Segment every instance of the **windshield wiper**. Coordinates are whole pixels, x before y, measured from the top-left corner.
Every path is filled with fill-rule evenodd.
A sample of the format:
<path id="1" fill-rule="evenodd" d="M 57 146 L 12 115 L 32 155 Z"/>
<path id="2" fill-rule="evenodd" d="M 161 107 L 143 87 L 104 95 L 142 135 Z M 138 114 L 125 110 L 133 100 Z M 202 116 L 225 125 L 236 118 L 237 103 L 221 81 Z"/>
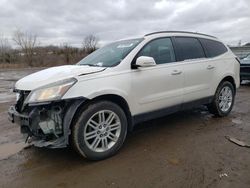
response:
<path id="1" fill-rule="evenodd" d="M 98 66 L 94 64 L 80 64 L 78 65 L 85 66 L 83 65 L 90 66 Z"/>

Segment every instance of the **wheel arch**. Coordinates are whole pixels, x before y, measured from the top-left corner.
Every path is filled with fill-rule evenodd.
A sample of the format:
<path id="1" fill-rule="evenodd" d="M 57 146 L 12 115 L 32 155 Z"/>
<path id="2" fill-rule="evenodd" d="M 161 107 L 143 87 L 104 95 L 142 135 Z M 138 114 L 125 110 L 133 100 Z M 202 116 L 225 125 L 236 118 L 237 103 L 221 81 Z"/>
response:
<path id="1" fill-rule="evenodd" d="M 222 89 L 223 84 L 224 82 L 228 82 L 231 83 L 234 89 L 234 95 L 232 100 L 234 101 L 234 99 L 236 92 L 235 92 L 237 87 L 235 81 L 234 77 L 229 75 L 227 76 L 225 76 L 219 83 L 216 88 L 213 98 L 212 102 L 207 105 L 209 111 L 215 115 L 219 117 L 221 117 L 225 116 L 229 114 L 233 106 L 233 102 L 230 108 L 229 107 L 229 111 L 225 112 L 221 111 L 221 109 L 219 107 L 218 101 L 219 102 L 218 98 L 220 93 L 217 94 L 217 91 L 221 92 L 219 91 L 222 91 L 217 89 Z"/>
<path id="2" fill-rule="evenodd" d="M 105 95 L 101 95 L 94 98 L 89 101 L 94 102 L 104 100 L 106 100 L 114 103 L 121 107 L 125 113 L 128 121 L 128 128 L 130 132 L 133 128 L 133 120 L 129 106 L 127 102 L 122 96 L 115 94 L 103 94 Z"/>
<path id="3" fill-rule="evenodd" d="M 133 127 L 133 119 L 127 102 L 124 98 L 118 95 L 114 94 L 104 94 L 91 99 L 87 99 L 81 102 L 76 108 L 73 115 L 71 112 L 72 116 L 71 121 L 66 123 L 66 130 L 70 133 L 68 134 L 70 137 L 71 133 L 71 129 L 74 123 L 76 122 L 77 118 L 88 106 L 89 105 L 102 100 L 106 100 L 114 103 L 121 107 L 125 113 L 128 121 L 128 131 L 132 131 Z"/>
<path id="4" fill-rule="evenodd" d="M 217 85 L 216 86 L 215 88 L 214 86 L 212 93 L 210 94 L 214 96 L 217 90 L 221 83 L 223 83 L 225 81 L 230 81 L 228 82 L 232 83 L 233 86 L 235 91 L 236 91 L 236 87 L 237 88 L 235 80 L 233 76 L 231 75 L 226 75 L 220 79 L 220 83 L 219 81 Z"/>
<path id="5" fill-rule="evenodd" d="M 236 91 L 236 86 L 235 79 L 232 77 L 234 76 L 228 75 L 224 77 L 221 81 L 217 87 L 222 83 L 222 82 L 227 81 L 231 83 L 232 83 L 233 86 L 235 91 Z"/>

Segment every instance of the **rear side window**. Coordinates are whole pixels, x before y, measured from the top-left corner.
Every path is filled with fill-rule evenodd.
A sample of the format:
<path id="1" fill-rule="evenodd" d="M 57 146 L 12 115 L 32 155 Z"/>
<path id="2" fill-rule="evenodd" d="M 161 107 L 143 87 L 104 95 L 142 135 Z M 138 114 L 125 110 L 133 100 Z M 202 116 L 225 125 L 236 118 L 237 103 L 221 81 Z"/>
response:
<path id="1" fill-rule="evenodd" d="M 199 41 L 198 39 L 189 37 L 175 37 L 177 51 L 179 59 L 179 60 L 183 61 L 184 60 L 191 59 L 204 58 L 205 56 L 205 54 L 200 42 Z"/>
<path id="2" fill-rule="evenodd" d="M 207 39 L 198 39 L 201 41 L 203 48 L 204 46 L 205 52 L 207 57 L 215 57 L 220 55 L 226 52 L 227 52 L 227 47 L 226 49 L 225 45 L 220 42 Z"/>
<path id="3" fill-rule="evenodd" d="M 162 64 L 171 62 L 175 62 L 175 56 L 171 39 L 169 38 L 160 38 L 149 42 L 149 43 L 144 46 L 142 50 L 138 53 L 137 57 L 144 56 L 146 56 L 153 57 L 157 65 L 158 64 Z"/>

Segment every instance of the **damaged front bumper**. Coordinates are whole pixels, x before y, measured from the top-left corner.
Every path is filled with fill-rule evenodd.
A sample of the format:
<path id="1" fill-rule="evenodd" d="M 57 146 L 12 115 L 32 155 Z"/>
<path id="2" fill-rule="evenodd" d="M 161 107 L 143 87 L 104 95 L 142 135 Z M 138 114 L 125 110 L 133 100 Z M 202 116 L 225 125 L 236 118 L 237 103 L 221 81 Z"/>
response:
<path id="1" fill-rule="evenodd" d="M 17 112 L 15 108 L 15 106 L 10 106 L 8 113 L 9 117 L 8 116 L 9 121 L 11 121 L 13 123 L 17 123 L 23 125 L 29 125 L 29 117 L 27 115 L 23 115 Z"/>
<path id="2" fill-rule="evenodd" d="M 8 111 L 9 119 L 12 123 L 20 124 L 21 133 L 26 134 L 28 139 L 29 143 L 37 147 L 60 148 L 67 147 L 69 143 L 70 127 L 72 121 L 77 110 L 80 106 L 87 99 L 83 98 L 76 98 L 78 99 L 65 100 L 43 104 L 38 104 L 26 107 L 22 112 L 18 112 L 16 106 L 11 106 Z"/>

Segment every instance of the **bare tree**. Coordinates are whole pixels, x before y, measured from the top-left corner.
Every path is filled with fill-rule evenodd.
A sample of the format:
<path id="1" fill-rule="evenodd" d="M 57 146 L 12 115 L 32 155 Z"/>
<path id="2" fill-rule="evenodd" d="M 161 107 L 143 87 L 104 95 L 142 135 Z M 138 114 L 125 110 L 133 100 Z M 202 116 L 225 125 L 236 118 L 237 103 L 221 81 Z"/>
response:
<path id="1" fill-rule="evenodd" d="M 13 40 L 19 47 L 20 47 L 24 54 L 26 60 L 29 66 L 32 66 L 33 64 L 33 56 L 35 55 L 35 51 L 34 50 L 37 44 L 37 36 L 35 35 L 34 34 L 21 32 L 22 31 L 18 30 L 14 33 Z"/>
<path id="2" fill-rule="evenodd" d="M 87 54 L 91 53 L 97 49 L 97 46 L 99 41 L 98 37 L 97 37 L 94 35 L 91 34 L 89 35 L 84 38 L 83 44 L 83 48 L 86 54 L 87 52 Z"/>
<path id="3" fill-rule="evenodd" d="M 0 37 L 0 62 L 5 63 L 11 63 L 12 56 L 11 52 L 12 48 L 11 50 L 11 44 L 10 46 L 9 40 L 2 35 Z"/>
<path id="4" fill-rule="evenodd" d="M 36 54 L 36 56 L 35 60 L 38 64 L 43 66 L 45 64 L 45 60 L 47 56 L 47 54 L 46 47 L 42 47 L 41 46 L 37 47 L 34 49 Z"/>

